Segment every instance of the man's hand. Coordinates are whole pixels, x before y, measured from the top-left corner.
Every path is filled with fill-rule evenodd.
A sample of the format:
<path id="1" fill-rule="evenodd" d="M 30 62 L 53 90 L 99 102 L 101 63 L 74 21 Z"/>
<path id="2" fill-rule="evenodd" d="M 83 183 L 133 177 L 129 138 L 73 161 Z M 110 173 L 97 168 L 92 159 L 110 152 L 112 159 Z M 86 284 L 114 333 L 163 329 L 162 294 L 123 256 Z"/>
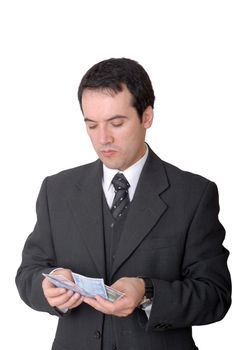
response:
<path id="1" fill-rule="evenodd" d="M 79 294 L 67 289 L 63 288 L 59 288 L 55 286 L 46 278 L 45 278 L 42 283 L 42 288 L 45 296 L 50 306 L 55 307 L 56 307 L 61 310 L 72 309 L 80 305 L 83 301 L 83 297 Z M 67 269 L 59 269 L 55 271 L 54 270 L 53 275 L 61 275 L 73 282 L 74 282 L 72 277 L 71 270 Z"/>
<path id="2" fill-rule="evenodd" d="M 84 297 L 83 301 L 102 313 L 121 317 L 125 317 L 131 314 L 138 305 L 139 305 L 143 298 L 145 291 L 145 287 L 144 280 L 140 278 L 132 278 L 124 277 L 115 282 L 111 287 L 116 289 L 125 294 L 121 299 L 114 302 L 111 302 L 99 296 L 92 298 Z"/>

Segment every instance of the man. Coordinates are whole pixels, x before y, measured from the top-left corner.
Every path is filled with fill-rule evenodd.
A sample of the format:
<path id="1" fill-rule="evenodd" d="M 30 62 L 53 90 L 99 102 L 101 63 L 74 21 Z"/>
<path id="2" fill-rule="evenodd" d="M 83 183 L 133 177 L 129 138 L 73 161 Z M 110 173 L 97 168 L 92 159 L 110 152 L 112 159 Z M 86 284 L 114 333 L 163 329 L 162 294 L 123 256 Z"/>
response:
<path id="1" fill-rule="evenodd" d="M 218 219 L 219 205 L 216 185 L 203 177 L 183 171 L 161 160 L 145 142 L 146 130 L 151 127 L 153 119 L 154 93 L 150 80 L 143 67 L 133 60 L 122 58 L 106 60 L 95 65 L 85 74 L 79 86 L 78 97 L 89 137 L 99 158 L 93 163 L 59 173 L 44 180 L 37 202 L 37 225 L 25 243 L 22 262 L 17 274 L 16 281 L 22 299 L 32 308 L 59 316 L 59 321 L 53 349 L 102 349 L 127 349 L 188 350 L 197 349 L 192 337 L 191 326 L 211 323 L 222 319 L 230 306 L 231 283 L 226 263 L 229 252 L 222 246 L 225 232 Z M 55 287 L 42 273 L 58 274 L 72 280 L 71 271 L 91 277 L 103 278 L 106 284 L 124 293 L 124 297 L 114 303 L 99 296 L 89 298 L 62 288 Z"/>

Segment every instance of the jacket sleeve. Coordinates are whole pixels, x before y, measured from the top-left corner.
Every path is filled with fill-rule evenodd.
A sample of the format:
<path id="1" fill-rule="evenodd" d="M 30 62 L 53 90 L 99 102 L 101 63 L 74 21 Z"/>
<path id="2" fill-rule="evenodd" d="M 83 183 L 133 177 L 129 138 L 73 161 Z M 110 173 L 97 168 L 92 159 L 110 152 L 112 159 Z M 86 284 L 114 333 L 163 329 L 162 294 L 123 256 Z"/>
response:
<path id="1" fill-rule="evenodd" d="M 194 215 L 189 228 L 184 249 L 184 256 L 181 268 L 182 274 L 181 280 L 170 281 L 153 279 L 155 294 L 149 320 L 147 327 L 148 330 L 163 330 L 190 326 L 207 324 L 218 321 L 223 318 L 230 306 L 231 302 L 231 284 L 230 277 L 227 266 L 227 260 L 229 253 L 222 245 L 225 235 L 224 229 L 218 219 L 219 208 L 217 187 L 214 183 L 209 182 L 201 198 Z"/>
<path id="2" fill-rule="evenodd" d="M 47 179 L 45 179 L 41 187 L 36 206 L 37 216 L 37 222 L 33 231 L 27 239 L 22 254 L 22 262 L 17 272 L 16 279 L 16 284 L 20 295 L 24 302 L 32 308 L 41 311 L 45 311 L 58 316 L 61 314 L 54 308 L 50 307 L 43 293 L 42 286 L 43 277 L 41 272 L 48 273 L 56 267 L 56 261 L 51 232 L 50 222 L 47 198 Z"/>

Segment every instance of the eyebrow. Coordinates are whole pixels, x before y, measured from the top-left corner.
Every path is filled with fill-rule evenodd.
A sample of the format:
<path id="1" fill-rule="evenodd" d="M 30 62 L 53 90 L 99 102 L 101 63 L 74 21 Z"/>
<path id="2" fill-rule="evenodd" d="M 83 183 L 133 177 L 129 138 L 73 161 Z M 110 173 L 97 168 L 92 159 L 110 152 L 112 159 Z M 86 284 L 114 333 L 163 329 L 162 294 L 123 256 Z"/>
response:
<path id="1" fill-rule="evenodd" d="M 122 115 L 116 115 L 112 117 L 107 119 L 106 121 L 111 121 L 117 119 L 126 119 L 129 117 Z M 91 119 L 86 117 L 85 119 L 84 117 L 84 121 L 87 122 L 92 122 L 96 123 L 97 121 Z"/>

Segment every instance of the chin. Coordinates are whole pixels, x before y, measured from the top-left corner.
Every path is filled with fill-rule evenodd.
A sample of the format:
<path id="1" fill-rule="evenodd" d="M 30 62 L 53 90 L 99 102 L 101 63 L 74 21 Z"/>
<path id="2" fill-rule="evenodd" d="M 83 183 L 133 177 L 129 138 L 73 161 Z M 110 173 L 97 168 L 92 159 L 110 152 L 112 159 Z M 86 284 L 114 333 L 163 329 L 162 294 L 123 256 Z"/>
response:
<path id="1" fill-rule="evenodd" d="M 118 166 L 114 165 L 116 164 L 112 164 L 105 162 L 102 163 L 108 168 L 111 169 L 119 169 Z"/>
<path id="2" fill-rule="evenodd" d="M 113 169 L 119 169 L 118 163 L 117 165 L 115 162 L 113 162 L 109 161 L 109 162 L 104 159 L 101 159 L 102 163 L 108 168 Z"/>

